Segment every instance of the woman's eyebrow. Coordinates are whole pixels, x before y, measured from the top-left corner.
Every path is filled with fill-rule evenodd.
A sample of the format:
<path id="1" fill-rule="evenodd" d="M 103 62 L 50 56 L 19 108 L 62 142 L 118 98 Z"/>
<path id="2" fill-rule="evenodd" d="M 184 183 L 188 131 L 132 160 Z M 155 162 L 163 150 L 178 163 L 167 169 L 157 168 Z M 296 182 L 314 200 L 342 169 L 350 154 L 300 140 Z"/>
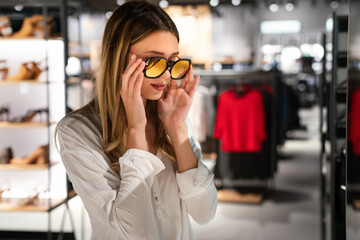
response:
<path id="1" fill-rule="evenodd" d="M 161 56 L 166 55 L 162 52 L 156 51 L 154 50 L 149 51 L 145 52 L 145 54 L 149 53 L 159 55 L 163 55 Z M 180 53 L 178 52 L 174 52 L 176 53 L 171 54 L 171 56 L 176 56 Z"/>

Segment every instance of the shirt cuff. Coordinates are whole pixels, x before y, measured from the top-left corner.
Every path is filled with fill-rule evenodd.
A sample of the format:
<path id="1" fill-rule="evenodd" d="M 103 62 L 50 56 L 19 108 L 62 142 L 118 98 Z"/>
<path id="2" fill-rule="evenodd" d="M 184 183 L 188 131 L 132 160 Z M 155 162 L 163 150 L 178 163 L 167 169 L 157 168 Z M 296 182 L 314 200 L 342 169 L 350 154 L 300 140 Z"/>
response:
<path id="1" fill-rule="evenodd" d="M 150 176 L 154 176 L 163 170 L 165 167 L 162 161 L 157 157 L 151 153 L 148 152 L 143 150 L 135 149 L 128 149 L 124 154 L 123 156 L 119 158 L 120 170 L 120 176 L 121 176 L 123 172 L 128 170 L 129 168 L 133 170 L 135 170 L 144 178 L 146 178 Z"/>
<path id="2" fill-rule="evenodd" d="M 185 200 L 193 197 L 199 194 L 200 194 L 208 188 L 211 183 L 212 185 L 214 175 L 209 170 L 200 160 L 198 163 L 198 167 L 196 168 L 190 169 L 182 173 L 176 172 L 176 176 L 178 184 L 180 191 L 180 198 Z"/>

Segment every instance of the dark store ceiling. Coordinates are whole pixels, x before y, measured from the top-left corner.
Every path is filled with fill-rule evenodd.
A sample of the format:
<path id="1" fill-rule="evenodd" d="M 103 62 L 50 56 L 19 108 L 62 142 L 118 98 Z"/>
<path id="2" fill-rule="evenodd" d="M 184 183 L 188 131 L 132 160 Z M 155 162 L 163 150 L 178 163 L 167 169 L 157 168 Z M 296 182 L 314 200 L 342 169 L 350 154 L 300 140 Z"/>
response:
<path id="1" fill-rule="evenodd" d="M 45 4 L 49 7 L 56 7 L 61 6 L 62 2 L 66 1 L 70 7 L 76 11 L 94 12 L 114 10 L 117 6 L 117 0 L 4 0 L 0 0 L 0 12 L 5 13 L 10 13 L 14 11 L 13 9 L 15 5 L 20 5 L 24 6 L 25 11 L 27 7 L 37 7 L 42 8 Z M 267 4 L 274 3 L 278 3 L 283 4 L 290 1 L 294 2 L 301 1 L 310 1 L 314 4 L 319 1 L 324 1 L 329 3 L 336 0 L 241 0 L 241 5 L 251 5 L 256 7 L 257 3 L 262 2 L 266 2 Z M 210 0 L 168 0 L 169 5 L 190 5 L 205 4 L 209 4 Z M 219 0 L 219 4 L 231 4 L 231 0 Z M 160 0 L 149 0 L 157 4 L 158 4 Z M 343 1 L 349 1 L 347 0 L 337 0 L 338 2 Z"/>

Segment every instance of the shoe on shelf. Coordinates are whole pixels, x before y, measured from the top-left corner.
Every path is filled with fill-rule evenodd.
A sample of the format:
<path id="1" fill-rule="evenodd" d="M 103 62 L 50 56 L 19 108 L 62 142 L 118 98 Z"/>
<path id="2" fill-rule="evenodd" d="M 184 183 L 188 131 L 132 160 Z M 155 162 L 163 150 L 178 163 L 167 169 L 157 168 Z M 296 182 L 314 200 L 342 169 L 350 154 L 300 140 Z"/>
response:
<path id="1" fill-rule="evenodd" d="M 9 69 L 6 67 L 2 67 L 4 68 L 0 68 L 0 80 L 3 80 L 7 78 L 8 72 Z"/>
<path id="2" fill-rule="evenodd" d="M 9 107 L 3 106 L 1 107 L 0 108 L 0 121 L 8 121 L 9 119 L 9 115 L 10 111 Z"/>
<path id="3" fill-rule="evenodd" d="M 14 158 L 10 159 L 10 163 L 13 164 L 25 165 L 30 164 L 45 164 L 49 163 L 49 145 L 42 145 L 44 146 L 40 146 L 33 151 L 30 155 L 20 158 Z"/>
<path id="4" fill-rule="evenodd" d="M 0 164 L 8 164 L 10 163 L 10 159 L 14 158 L 13 157 L 12 147 L 11 149 L 11 147 L 7 147 L 7 148 L 0 150 Z"/>
<path id="5" fill-rule="evenodd" d="M 41 63 L 31 62 L 26 62 L 22 64 L 20 69 L 19 71 L 16 75 L 12 76 L 6 78 L 6 80 L 18 81 L 29 80 L 38 80 L 40 74 L 48 68 L 40 69 L 38 65 Z M 29 66 L 30 64 L 30 68 Z"/>
<path id="6" fill-rule="evenodd" d="M 9 18 L 6 16 L 0 16 L 0 37 L 7 37 L 11 35 L 12 33 L 11 23 Z"/>
<path id="7" fill-rule="evenodd" d="M 12 35 L 11 37 L 14 38 L 38 37 L 45 37 L 44 16 L 42 15 L 34 15 L 34 16 L 26 18 L 25 18 L 23 22 L 20 30 Z M 48 27 L 48 36 L 50 36 L 52 18 L 48 17 L 46 22 Z"/>
<path id="8" fill-rule="evenodd" d="M 49 112 L 47 108 L 42 108 L 44 109 L 39 109 L 31 110 L 27 111 L 27 112 L 24 116 L 17 118 L 14 119 L 10 122 L 31 122 L 35 116 L 39 114 L 44 113 L 48 114 L 48 112 Z"/>
<path id="9" fill-rule="evenodd" d="M 21 66 L 20 70 L 19 71 L 16 75 L 10 76 L 9 76 L 4 80 L 20 81 L 25 80 L 27 75 L 28 75 L 29 70 L 30 71 L 27 66 L 27 63 L 23 63 Z"/>

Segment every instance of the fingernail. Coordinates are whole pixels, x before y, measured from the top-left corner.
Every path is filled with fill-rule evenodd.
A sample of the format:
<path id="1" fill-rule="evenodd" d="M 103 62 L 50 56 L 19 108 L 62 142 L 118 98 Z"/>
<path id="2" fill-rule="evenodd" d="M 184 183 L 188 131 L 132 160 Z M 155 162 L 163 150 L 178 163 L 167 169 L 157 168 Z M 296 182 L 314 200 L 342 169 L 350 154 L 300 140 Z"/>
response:
<path id="1" fill-rule="evenodd" d="M 135 56 L 134 54 L 131 54 L 131 58 L 129 59 L 133 60 Z"/>

